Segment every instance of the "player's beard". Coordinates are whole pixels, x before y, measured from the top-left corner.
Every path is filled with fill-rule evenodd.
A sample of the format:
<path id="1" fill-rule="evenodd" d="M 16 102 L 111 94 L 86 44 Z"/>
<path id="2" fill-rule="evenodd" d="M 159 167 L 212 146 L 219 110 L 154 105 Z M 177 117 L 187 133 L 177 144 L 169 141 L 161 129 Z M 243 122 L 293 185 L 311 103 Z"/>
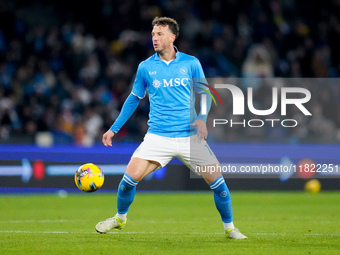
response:
<path id="1" fill-rule="evenodd" d="M 159 44 L 157 48 L 154 46 L 155 53 L 156 52 L 161 54 L 164 50 L 164 47 L 161 47 Z"/>
<path id="2" fill-rule="evenodd" d="M 161 47 L 160 48 L 159 44 L 157 48 L 154 47 L 155 52 L 159 54 L 159 55 L 163 55 L 164 54 L 168 51 L 170 51 L 170 46 L 169 44 L 166 48 L 165 46 Z"/>

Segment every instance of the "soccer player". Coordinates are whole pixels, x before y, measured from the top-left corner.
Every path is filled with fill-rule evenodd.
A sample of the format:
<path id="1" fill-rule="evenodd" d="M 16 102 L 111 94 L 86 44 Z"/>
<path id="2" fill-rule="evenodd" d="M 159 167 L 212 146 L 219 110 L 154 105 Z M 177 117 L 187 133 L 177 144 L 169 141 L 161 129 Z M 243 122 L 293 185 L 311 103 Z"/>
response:
<path id="1" fill-rule="evenodd" d="M 201 113 L 197 116 L 194 107 L 194 91 L 201 92 L 200 96 L 202 101 L 203 90 L 197 89 L 198 85 L 194 82 L 194 78 L 205 78 L 199 59 L 181 52 L 173 44 L 179 33 L 179 25 L 174 19 L 166 17 L 155 17 L 152 23 L 153 27 L 151 35 L 155 54 L 139 64 L 132 91 L 126 100 L 118 117 L 111 127 L 103 136 L 102 141 L 105 146 L 112 146 L 112 139 L 136 109 L 141 99 L 145 97 L 147 91 L 149 95 L 150 109 L 148 124 L 149 128 L 143 141 L 133 154 L 118 188 L 117 201 L 117 214 L 113 217 L 98 223 L 95 228 L 100 233 L 106 233 L 113 229 L 122 229 L 126 224 L 128 210 L 135 197 L 136 187 L 143 178 L 152 172 L 164 166 L 175 157 L 179 158 L 184 164 L 194 171 L 212 166 L 218 167 L 219 163 L 205 141 L 208 134 L 206 124 L 206 114 Z M 226 236 L 232 239 L 243 239 L 248 238 L 234 227 L 230 193 L 221 172 L 198 171 L 213 191 L 215 205 L 221 216 Z M 209 111 L 212 99 L 207 95 L 207 105 L 204 111 Z"/>

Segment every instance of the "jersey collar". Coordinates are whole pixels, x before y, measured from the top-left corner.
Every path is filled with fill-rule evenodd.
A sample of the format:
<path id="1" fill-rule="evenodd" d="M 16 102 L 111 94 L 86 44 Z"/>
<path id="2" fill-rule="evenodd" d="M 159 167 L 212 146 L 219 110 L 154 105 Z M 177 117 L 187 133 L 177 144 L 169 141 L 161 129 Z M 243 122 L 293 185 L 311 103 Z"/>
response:
<path id="1" fill-rule="evenodd" d="M 179 58 L 180 54 L 177 53 L 180 53 L 176 46 L 173 46 L 176 52 L 176 56 L 174 60 L 171 61 L 177 61 Z M 158 53 L 155 53 L 154 56 L 154 60 L 161 61 L 160 57 L 159 57 Z"/>

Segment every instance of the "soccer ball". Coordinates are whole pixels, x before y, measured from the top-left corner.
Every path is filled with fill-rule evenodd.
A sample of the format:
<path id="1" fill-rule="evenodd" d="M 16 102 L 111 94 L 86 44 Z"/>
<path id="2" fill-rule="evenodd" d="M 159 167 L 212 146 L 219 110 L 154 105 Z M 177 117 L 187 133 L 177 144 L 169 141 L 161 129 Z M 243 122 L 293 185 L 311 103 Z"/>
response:
<path id="1" fill-rule="evenodd" d="M 320 182 L 316 179 L 312 179 L 307 182 L 306 182 L 305 186 L 305 190 L 306 192 L 315 194 L 319 192 L 321 188 L 321 186 Z"/>
<path id="2" fill-rule="evenodd" d="M 87 163 L 79 167 L 75 174 L 75 181 L 76 185 L 81 191 L 88 192 L 93 192 L 99 189 L 103 185 L 104 181 L 104 174 L 100 168 L 96 165 L 91 163 Z"/>

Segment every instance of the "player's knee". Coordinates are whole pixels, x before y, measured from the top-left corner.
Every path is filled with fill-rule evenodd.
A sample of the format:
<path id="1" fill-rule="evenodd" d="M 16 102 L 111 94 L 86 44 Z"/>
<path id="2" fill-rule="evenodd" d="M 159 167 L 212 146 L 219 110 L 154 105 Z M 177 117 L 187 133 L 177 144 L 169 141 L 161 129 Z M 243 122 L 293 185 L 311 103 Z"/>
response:
<path id="1" fill-rule="evenodd" d="M 212 165 L 208 166 L 201 166 L 201 171 L 200 173 L 201 175 L 208 184 L 210 184 L 216 180 L 217 179 L 221 177 L 222 175 L 221 171 L 219 169 L 219 165 Z"/>
<path id="2" fill-rule="evenodd" d="M 131 165 L 132 164 L 129 164 L 126 170 L 126 172 L 133 180 L 138 181 L 142 180 L 144 176 L 145 172 L 146 171 L 144 167 L 139 166 L 135 164 Z"/>
<path id="3" fill-rule="evenodd" d="M 144 176 L 142 175 L 145 174 L 141 171 L 137 171 L 139 170 L 132 171 L 130 170 L 131 171 L 126 171 L 126 172 L 133 180 L 138 181 L 138 182 L 142 180 Z"/>

